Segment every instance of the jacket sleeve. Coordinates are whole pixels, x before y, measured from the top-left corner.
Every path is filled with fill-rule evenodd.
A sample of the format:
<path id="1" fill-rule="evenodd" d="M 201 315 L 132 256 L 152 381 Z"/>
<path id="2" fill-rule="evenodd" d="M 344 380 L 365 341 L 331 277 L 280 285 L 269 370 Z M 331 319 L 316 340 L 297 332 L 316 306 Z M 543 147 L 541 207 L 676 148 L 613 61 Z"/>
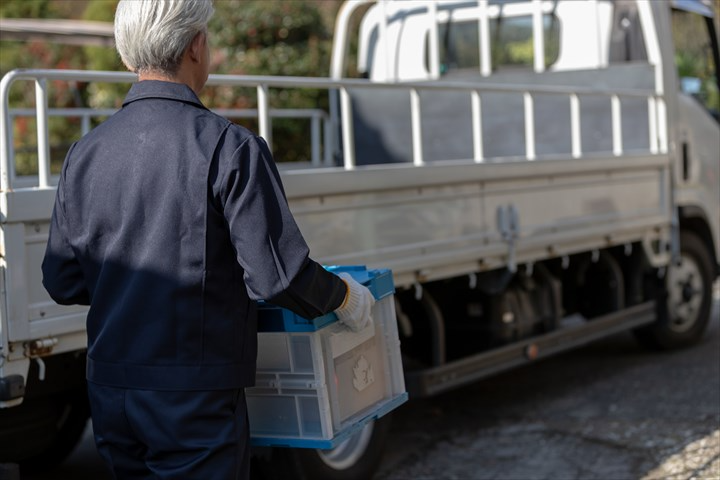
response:
<path id="1" fill-rule="evenodd" d="M 66 305 L 76 304 L 89 305 L 90 299 L 83 272 L 73 250 L 67 240 L 67 230 L 68 226 L 64 208 L 64 187 L 65 165 L 58 186 L 51 222 L 47 247 L 42 264 L 43 284 L 53 300 L 59 304 Z"/>
<path id="2" fill-rule="evenodd" d="M 326 271 L 322 266 L 309 258 L 309 249 L 290 211 L 280 177 L 265 141 L 252 135 L 233 154 L 232 168 L 224 182 L 224 215 L 229 225 L 231 240 L 235 248 L 238 261 L 245 271 L 244 278 L 250 296 L 257 300 L 262 299 L 291 310 L 307 318 L 313 318 L 332 311 L 344 301 L 346 286 L 339 277 Z"/>

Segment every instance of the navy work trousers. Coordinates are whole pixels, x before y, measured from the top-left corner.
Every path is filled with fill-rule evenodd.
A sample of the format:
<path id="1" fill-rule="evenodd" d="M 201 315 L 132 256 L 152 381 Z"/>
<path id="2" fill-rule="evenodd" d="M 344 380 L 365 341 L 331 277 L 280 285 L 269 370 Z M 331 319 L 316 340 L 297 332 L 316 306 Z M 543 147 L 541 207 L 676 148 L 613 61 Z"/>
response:
<path id="1" fill-rule="evenodd" d="M 247 410 L 243 389 L 211 391 L 161 391 L 118 388 L 89 383 L 88 387 L 95 440 L 99 452 L 117 479 L 172 479 L 193 480 L 233 479 L 244 480 L 249 479 L 250 455 Z"/>

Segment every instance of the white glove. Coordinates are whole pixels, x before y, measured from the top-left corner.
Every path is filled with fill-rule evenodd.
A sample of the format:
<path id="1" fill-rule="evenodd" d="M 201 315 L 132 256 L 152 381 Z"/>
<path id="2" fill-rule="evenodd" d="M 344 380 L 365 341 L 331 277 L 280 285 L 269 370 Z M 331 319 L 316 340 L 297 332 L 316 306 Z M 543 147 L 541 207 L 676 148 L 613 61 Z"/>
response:
<path id="1" fill-rule="evenodd" d="M 375 299 L 369 289 L 356 281 L 347 273 L 344 272 L 337 275 L 343 280 L 347 287 L 347 292 L 344 300 L 341 306 L 334 311 L 341 322 L 356 332 L 360 331 L 372 322 L 371 309 L 375 303 Z"/>

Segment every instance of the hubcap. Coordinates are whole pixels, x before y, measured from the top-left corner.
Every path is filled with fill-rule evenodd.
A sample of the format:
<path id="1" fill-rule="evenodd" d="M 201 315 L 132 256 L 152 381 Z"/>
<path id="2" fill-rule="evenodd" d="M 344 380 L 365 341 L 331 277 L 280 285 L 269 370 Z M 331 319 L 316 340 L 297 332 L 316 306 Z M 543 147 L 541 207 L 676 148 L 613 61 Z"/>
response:
<path id="1" fill-rule="evenodd" d="M 676 332 L 684 332 L 690 329 L 696 322 L 701 307 L 703 287 L 702 276 L 699 267 L 692 257 L 682 254 L 680 264 L 670 269 L 668 277 L 669 296 L 668 300 L 669 312 L 671 316 L 669 328 Z"/>
<path id="2" fill-rule="evenodd" d="M 373 432 L 374 422 L 369 422 L 363 429 L 338 445 L 337 447 L 327 450 L 318 450 L 317 452 L 320 459 L 331 468 L 335 470 L 344 470 L 349 468 L 356 464 L 363 455 L 367 449 Z"/>

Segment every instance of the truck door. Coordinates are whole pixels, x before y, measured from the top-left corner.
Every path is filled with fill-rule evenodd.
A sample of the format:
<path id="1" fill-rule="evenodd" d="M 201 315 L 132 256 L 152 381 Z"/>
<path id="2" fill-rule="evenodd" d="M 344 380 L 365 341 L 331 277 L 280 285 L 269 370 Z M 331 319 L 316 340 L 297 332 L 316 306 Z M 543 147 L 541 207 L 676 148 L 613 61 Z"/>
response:
<path id="1" fill-rule="evenodd" d="M 705 220 L 710 224 L 716 247 L 720 238 L 720 206 L 718 202 L 720 195 L 720 75 L 718 68 L 718 40 L 712 9 L 702 4 L 676 1 L 671 18 L 672 33 L 675 50 L 675 61 L 679 83 L 678 100 L 678 152 L 680 161 L 676 173 L 678 192 L 678 202 L 682 207 L 706 211 Z"/>

